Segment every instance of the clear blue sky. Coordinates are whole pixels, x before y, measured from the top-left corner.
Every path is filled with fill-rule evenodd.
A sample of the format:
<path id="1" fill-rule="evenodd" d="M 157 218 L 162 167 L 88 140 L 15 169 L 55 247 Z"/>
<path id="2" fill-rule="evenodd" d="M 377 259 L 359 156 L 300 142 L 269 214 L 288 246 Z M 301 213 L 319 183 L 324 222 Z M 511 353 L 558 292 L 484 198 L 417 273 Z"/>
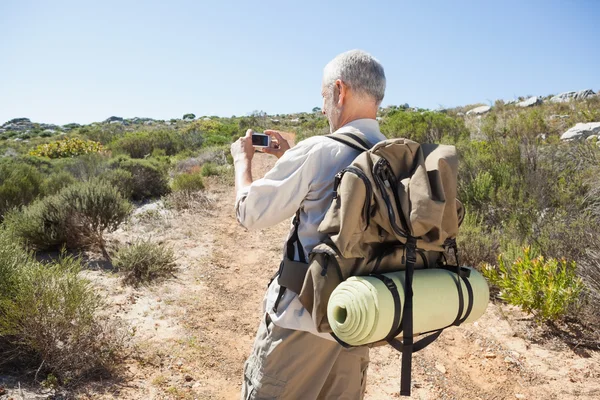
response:
<path id="1" fill-rule="evenodd" d="M 321 104 L 320 83 L 323 66 L 338 53 L 355 48 L 365 49 L 381 60 L 389 83 L 383 105 L 404 103 L 427 108 L 447 107 L 525 95 L 545 95 L 569 90 L 600 89 L 600 0 L 558 1 L 372 1 L 196 1 L 58 0 L 52 1 L 0 0 L 0 124 L 14 117 L 28 117 L 37 122 L 63 123 L 100 121 L 112 115 L 126 117 L 179 118 L 184 114 L 232 116 L 263 110 L 271 114 L 307 111 Z"/>

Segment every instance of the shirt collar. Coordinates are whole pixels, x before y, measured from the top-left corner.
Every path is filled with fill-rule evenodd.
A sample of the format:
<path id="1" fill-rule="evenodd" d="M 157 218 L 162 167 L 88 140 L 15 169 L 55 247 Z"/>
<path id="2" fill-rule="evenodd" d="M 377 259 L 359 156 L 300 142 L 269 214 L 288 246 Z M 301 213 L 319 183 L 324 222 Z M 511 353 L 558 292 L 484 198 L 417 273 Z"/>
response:
<path id="1" fill-rule="evenodd" d="M 365 136 L 367 140 L 373 144 L 385 139 L 385 137 L 381 134 L 378 121 L 374 119 L 366 118 L 354 120 L 341 127 L 333 133 L 361 133 Z"/>

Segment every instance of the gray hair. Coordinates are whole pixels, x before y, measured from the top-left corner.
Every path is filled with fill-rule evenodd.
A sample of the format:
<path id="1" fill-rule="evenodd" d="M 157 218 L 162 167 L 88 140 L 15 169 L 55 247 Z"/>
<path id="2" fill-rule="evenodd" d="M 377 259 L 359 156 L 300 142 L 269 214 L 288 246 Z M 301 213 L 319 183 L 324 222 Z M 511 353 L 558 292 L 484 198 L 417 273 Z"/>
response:
<path id="1" fill-rule="evenodd" d="M 379 105 L 382 101 L 385 93 L 386 80 L 383 67 L 378 60 L 366 52 L 361 50 L 352 50 L 343 53 L 337 56 L 325 66 L 323 78 L 323 85 L 330 88 L 338 78 L 349 86 L 355 92 L 369 96 Z"/>

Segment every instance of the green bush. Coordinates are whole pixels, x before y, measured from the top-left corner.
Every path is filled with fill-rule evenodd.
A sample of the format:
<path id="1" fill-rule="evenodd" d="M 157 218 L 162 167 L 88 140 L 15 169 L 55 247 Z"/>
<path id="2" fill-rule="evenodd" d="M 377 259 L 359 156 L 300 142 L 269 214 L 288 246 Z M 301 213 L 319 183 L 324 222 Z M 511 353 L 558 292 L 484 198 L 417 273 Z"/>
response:
<path id="1" fill-rule="evenodd" d="M 7 214 L 5 221 L 6 226 L 19 238 L 32 248 L 39 250 L 59 249 L 64 245 L 70 248 L 80 248 L 93 245 L 97 245 L 104 249 L 103 231 L 114 231 L 127 217 L 132 206 L 124 199 L 116 188 L 106 182 L 98 181 L 91 181 L 68 186 L 55 195 L 46 197 L 35 202 L 20 211 L 13 211 Z"/>
<path id="2" fill-rule="evenodd" d="M 155 131 L 137 131 L 128 133 L 124 136 L 118 138 L 110 143 L 110 147 L 113 152 L 126 154 L 133 158 L 144 158 L 151 154 L 157 150 L 162 150 L 167 155 L 173 155 L 180 151 L 184 148 L 184 143 L 179 134 L 171 130 L 157 130 Z"/>
<path id="3" fill-rule="evenodd" d="M 197 172 L 186 173 L 180 174 L 175 176 L 172 183 L 172 187 L 174 191 L 182 191 L 191 192 L 198 191 L 204 189 L 203 175 L 202 171 Z"/>
<path id="4" fill-rule="evenodd" d="M 500 239 L 500 233 L 492 227 L 486 226 L 482 223 L 482 218 L 473 213 L 467 212 L 463 221 L 460 227 L 459 234 L 457 237 L 457 243 L 459 251 L 459 260 L 461 264 L 473 267 L 478 267 L 483 263 L 492 263 L 496 261 L 501 242 Z"/>
<path id="5" fill-rule="evenodd" d="M 86 140 L 82 140 L 78 138 L 67 138 L 46 144 L 40 145 L 30 152 L 30 155 L 39 157 L 58 158 L 64 158 L 73 157 L 85 154 L 96 153 L 100 152 L 104 150 L 103 146 L 98 142 Z"/>
<path id="6" fill-rule="evenodd" d="M 388 137 L 398 137 L 407 138 L 420 143 L 429 142 L 439 142 L 442 138 L 446 137 L 454 141 L 456 141 L 463 137 L 468 137 L 468 132 L 462 119 L 445 114 L 437 112 L 428 111 L 424 112 L 411 112 L 398 110 L 400 111 L 391 112 L 381 125 L 381 131 Z"/>
<path id="7" fill-rule="evenodd" d="M 31 202 L 43 192 L 43 177 L 36 168 L 17 160 L 11 160 L 7 162 L 0 163 L 0 220 L 11 208 L 26 205 Z"/>
<path id="8" fill-rule="evenodd" d="M 175 269 L 175 259 L 173 249 L 164 245 L 155 243 L 149 240 L 139 240 L 128 246 L 119 248 L 113 259 L 113 264 L 115 268 L 124 274 L 123 279 L 125 283 L 135 285 L 171 275 Z"/>
<path id="9" fill-rule="evenodd" d="M 98 178 L 99 179 L 107 182 L 118 189 L 124 198 L 130 199 L 133 197 L 134 189 L 134 179 L 132 173 L 124 169 L 116 168 L 118 169 L 114 169 L 108 170 L 101 174 Z"/>
<path id="10" fill-rule="evenodd" d="M 0 228 L 0 368 L 7 369 L 12 373 L 37 371 L 41 380 L 46 376 L 55 376 L 58 383 L 63 384 L 87 374 L 110 368 L 122 344 L 113 326 L 97 315 L 104 305 L 89 282 L 78 275 L 82 265 L 75 258 L 63 255 L 58 261 L 47 264 L 40 264 L 29 254 L 22 250 L 6 230 Z"/>
<path id="11" fill-rule="evenodd" d="M 206 163 L 202 165 L 201 174 L 202 176 L 206 177 L 211 176 L 215 176 L 220 174 L 219 166 L 213 163 Z"/>
<path id="12" fill-rule="evenodd" d="M 65 171 L 58 171 L 48 176 L 44 181 L 42 185 L 42 191 L 44 195 L 51 195 L 55 194 L 59 192 L 64 188 L 76 182 L 75 178 L 69 172 Z"/>
<path id="13" fill-rule="evenodd" d="M 549 321 L 554 321 L 566 315 L 569 308 L 577 303 L 584 288 L 582 281 L 577 275 L 575 262 L 568 262 L 564 259 L 560 260 L 553 258 L 546 259 L 542 256 L 532 257 L 531 248 L 525 247 L 522 256 L 511 263 L 507 262 L 501 255 L 498 259 L 498 268 L 488 264 L 483 269 L 484 276 L 501 289 L 500 297 L 510 304 L 521 307 L 525 312 L 533 314 L 538 322 Z"/>
<path id="14" fill-rule="evenodd" d="M 102 174 L 109 168 L 107 163 L 110 158 L 103 154 L 87 154 L 78 157 L 52 160 L 51 163 L 51 170 L 54 172 L 65 171 L 69 173 L 79 181 L 88 181 Z"/>
<path id="15" fill-rule="evenodd" d="M 131 198 L 134 200 L 142 200 L 159 197 L 169 193 L 170 189 L 166 167 L 157 161 L 150 159 L 143 160 L 131 159 L 124 157 L 119 157 L 110 161 L 110 166 L 115 169 L 121 169 L 127 171 L 132 175 L 131 188 Z"/>

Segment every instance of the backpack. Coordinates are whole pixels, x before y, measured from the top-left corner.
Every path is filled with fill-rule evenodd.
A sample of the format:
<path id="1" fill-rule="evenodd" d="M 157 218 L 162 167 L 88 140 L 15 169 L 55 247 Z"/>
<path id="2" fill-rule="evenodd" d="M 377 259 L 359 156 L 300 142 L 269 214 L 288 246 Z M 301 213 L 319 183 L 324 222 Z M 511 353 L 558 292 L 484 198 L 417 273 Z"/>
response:
<path id="1" fill-rule="evenodd" d="M 299 300 L 308 311 L 318 331 L 330 333 L 344 347 L 350 347 L 333 333 L 327 315 L 327 305 L 332 292 L 343 282 L 353 276 L 371 276 L 381 280 L 392 294 L 395 307 L 392 328 L 384 340 L 368 345 L 375 346 L 388 343 L 402 353 L 401 395 L 410 395 L 411 354 L 425 347 L 436 339 L 446 327 L 463 323 L 473 308 L 473 291 L 468 279 L 471 269 L 458 266 L 458 252 L 455 239 L 464 215 L 462 204 L 456 199 L 458 159 L 454 145 L 421 144 L 402 138 L 384 140 L 371 147 L 362 135 L 350 133 L 338 133 L 325 136 L 361 152 L 351 164 L 335 176 L 332 203 L 317 230 L 328 238 L 315 246 L 307 260 L 298 237 L 299 210 L 294 220 L 295 228 L 287 243 L 287 255 L 281 263 L 277 276 L 281 288 L 279 300 L 287 288 L 298 294 Z M 413 304 L 412 282 L 414 271 L 427 268 L 442 268 L 455 272 L 459 303 L 458 314 L 452 324 L 428 333 L 433 333 L 417 342 L 413 341 Z M 403 303 L 396 283 L 383 274 L 403 270 Z M 453 252 L 455 263 L 450 265 L 445 255 Z M 464 298 L 461 285 L 467 288 L 468 298 Z M 295 245 L 298 251 L 299 261 L 294 261 Z M 402 332 L 402 341 L 396 338 Z"/>

